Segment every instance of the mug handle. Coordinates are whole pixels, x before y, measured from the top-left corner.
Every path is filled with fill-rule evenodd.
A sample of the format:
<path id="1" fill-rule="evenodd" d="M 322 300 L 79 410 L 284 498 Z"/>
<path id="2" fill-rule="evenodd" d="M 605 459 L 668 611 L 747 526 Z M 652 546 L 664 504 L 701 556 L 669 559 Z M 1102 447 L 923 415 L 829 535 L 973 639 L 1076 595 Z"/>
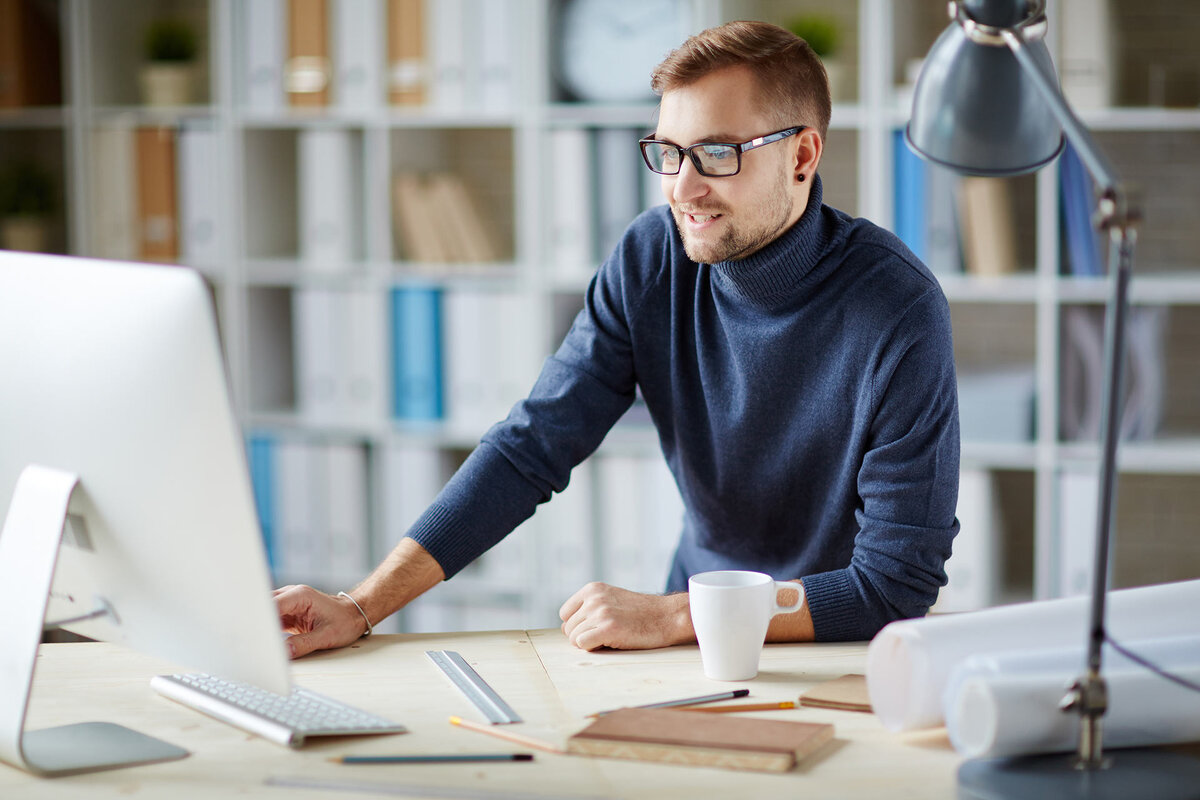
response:
<path id="1" fill-rule="evenodd" d="M 772 616 L 799 611 L 804 606 L 806 595 L 802 583 L 789 581 L 790 582 L 775 581 L 775 598 L 773 603 L 774 609 Z M 792 590 L 797 591 L 798 595 L 797 599 L 793 605 L 781 606 L 778 601 L 778 592 L 782 590 Z"/>

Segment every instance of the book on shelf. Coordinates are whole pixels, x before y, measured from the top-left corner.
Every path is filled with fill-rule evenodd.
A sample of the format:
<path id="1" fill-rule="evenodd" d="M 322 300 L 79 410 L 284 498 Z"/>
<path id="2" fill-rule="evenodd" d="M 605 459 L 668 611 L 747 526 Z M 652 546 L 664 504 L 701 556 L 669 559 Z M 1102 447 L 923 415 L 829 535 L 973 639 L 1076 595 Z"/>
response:
<path id="1" fill-rule="evenodd" d="M 477 21 L 474 14 L 467 15 L 468 0 L 436 0 L 427 4 L 425 11 L 428 22 L 426 30 L 429 61 L 429 85 L 428 104 L 434 108 L 447 111 L 458 111 L 468 107 L 469 82 L 474 76 L 469 62 L 475 59 L 477 52 L 474 48 L 468 49 L 466 33 Z"/>
<path id="2" fill-rule="evenodd" d="M 300 289 L 293 293 L 293 327 L 297 413 L 307 420 L 318 423 L 373 424 L 386 418 L 388 411 L 386 382 L 381 376 L 387 364 L 386 351 L 387 334 L 386 301 L 374 292 L 367 290 Z"/>
<path id="3" fill-rule="evenodd" d="M 902 130 L 893 131 L 893 168 L 895 177 L 893 183 L 894 231 L 916 256 L 936 274 L 953 274 L 962 272 L 962 249 L 960 245 L 955 200 L 957 179 L 949 170 L 926 163 L 907 146 Z"/>
<path id="4" fill-rule="evenodd" d="M 329 13 L 328 0 L 288 0 L 287 17 L 288 21 L 287 56 L 283 72 L 284 88 L 290 104 L 296 107 L 318 108 L 326 106 L 330 103 L 332 76 L 332 64 L 330 56 Z"/>
<path id="5" fill-rule="evenodd" d="M 478 107 L 487 112 L 513 111 L 517 104 L 517 42 L 522 29 L 519 15 L 523 6 L 519 0 L 472 0 L 475 4 L 472 30 L 473 40 L 467 48 L 478 53 L 477 79 L 470 84 L 479 90 Z"/>
<path id="6" fill-rule="evenodd" d="M 62 103 L 60 41 L 58 25 L 54 15 L 57 6 L 28 0 L 0 0 L 0 108 L 14 108 L 58 105 Z"/>
<path id="7" fill-rule="evenodd" d="M 247 440 L 247 453 L 256 512 L 259 523 L 269 569 L 274 573 L 276 568 L 275 536 L 274 532 L 276 521 L 275 496 L 273 488 L 275 484 L 274 469 L 274 437 L 266 433 L 251 433 Z"/>
<path id="8" fill-rule="evenodd" d="M 548 229 L 550 254 L 553 272 L 563 277 L 577 277 L 583 274 L 590 275 L 594 268 L 594 231 L 592 199 L 595 195 L 594 175 L 590 166 L 593 162 L 593 152 L 591 139 L 588 129 L 579 127 L 563 127 L 549 131 L 550 183 L 551 212 Z"/>
<path id="9" fill-rule="evenodd" d="M 1078 109 L 1106 108 L 1113 105 L 1116 70 L 1120 62 L 1111 55 L 1119 52 L 1112 20 L 1113 14 L 1111 0 L 1060 0 L 1058 25 L 1054 26 L 1061 36 L 1058 58 L 1062 92 L 1072 107 Z"/>
<path id="10" fill-rule="evenodd" d="M 625 230 L 642 209 L 642 172 L 646 170 L 637 147 L 638 134 L 635 130 L 626 128 L 601 128 L 594 131 L 596 204 L 595 212 L 596 250 L 593 257 L 597 262 L 606 259 L 619 241 Z"/>
<path id="11" fill-rule="evenodd" d="M 425 0 L 388 0 L 387 11 L 387 81 L 389 102 L 394 105 L 411 106 L 425 104 L 428 92 L 429 72 L 425 43 Z"/>
<path id="12" fill-rule="evenodd" d="M 401 171 L 393 175 L 392 188 L 394 227 L 399 250 L 407 260 L 428 264 L 447 263 L 485 263 L 499 260 L 502 255 L 498 237 L 481 213 L 477 200 L 461 176 L 447 171 L 420 173 Z"/>
<path id="13" fill-rule="evenodd" d="M 956 512 L 961 528 L 953 540 L 952 555 L 943 565 L 949 582 L 941 589 L 931 611 L 938 613 L 974 611 L 994 605 L 999 599 L 1002 579 L 1000 543 L 1004 534 L 998 494 L 994 476 L 990 470 L 963 468 L 960 473 L 959 490 Z"/>
<path id="14" fill-rule="evenodd" d="M 384 27 L 383 6 L 378 0 L 337 0 L 333 7 L 332 27 L 333 57 L 333 91 L 335 104 L 341 108 L 351 110 L 370 110 L 383 104 Z"/>
<path id="15" fill-rule="evenodd" d="M 597 521 L 600 534 L 601 580 L 639 592 L 659 593 L 664 590 L 672 559 L 683 525 L 684 507 L 674 480 L 663 458 L 657 453 L 646 455 L 601 452 L 596 458 Z"/>
<path id="16" fill-rule="evenodd" d="M 1058 515 L 1055 562 L 1057 566 L 1058 596 L 1067 597 L 1090 594 L 1095 561 L 1096 532 L 1100 479 L 1095 471 L 1082 472 L 1071 470 L 1063 470 L 1058 473 L 1056 484 Z"/>
<path id="17" fill-rule="evenodd" d="M 179 227 L 177 181 L 176 135 L 173 128 L 155 127 L 139 127 L 135 132 L 135 145 L 137 165 L 137 253 L 140 260 L 176 263 L 179 259 Z"/>
<path id="18" fill-rule="evenodd" d="M 1010 183 L 1006 179 L 974 177 L 963 177 L 959 184 L 959 215 L 961 220 L 965 271 L 970 274 L 991 277 L 1011 274 L 1017 271 L 1016 230 L 1013 213 Z"/>
<path id="19" fill-rule="evenodd" d="M 288 14 L 286 0 L 253 0 L 236 5 L 242 21 L 243 63 L 242 86 L 243 98 L 247 107 L 263 111 L 278 111 L 283 107 L 285 96 L 283 73 L 287 49 L 286 35 Z"/>
<path id="20" fill-rule="evenodd" d="M 833 740 L 834 730 L 831 724 L 735 717 L 731 715 L 704 715 L 681 710 L 625 708 L 606 714 L 566 740 L 568 753 L 742 770 L 785 772 Z"/>
<path id="21" fill-rule="evenodd" d="M 392 296 L 393 415 L 397 420 L 425 422 L 439 421 L 443 418 L 444 400 L 442 329 L 442 292 L 440 288 L 411 285 L 393 289 Z"/>

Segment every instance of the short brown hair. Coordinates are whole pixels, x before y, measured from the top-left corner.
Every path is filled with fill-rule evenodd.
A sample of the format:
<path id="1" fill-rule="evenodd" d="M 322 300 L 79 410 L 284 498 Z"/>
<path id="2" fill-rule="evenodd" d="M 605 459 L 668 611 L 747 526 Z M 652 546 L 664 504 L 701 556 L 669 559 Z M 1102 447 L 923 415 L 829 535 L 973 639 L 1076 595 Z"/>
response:
<path id="1" fill-rule="evenodd" d="M 816 130 L 825 140 L 831 113 L 831 100 L 828 78 L 822 62 L 806 41 L 779 26 L 759 21 L 733 21 L 692 36 L 665 58 L 652 72 L 651 87 L 658 96 L 672 89 L 688 85 L 718 69 L 734 66 L 746 66 L 753 72 L 760 86 L 763 101 L 773 108 L 779 125 L 786 127 L 800 123 Z"/>

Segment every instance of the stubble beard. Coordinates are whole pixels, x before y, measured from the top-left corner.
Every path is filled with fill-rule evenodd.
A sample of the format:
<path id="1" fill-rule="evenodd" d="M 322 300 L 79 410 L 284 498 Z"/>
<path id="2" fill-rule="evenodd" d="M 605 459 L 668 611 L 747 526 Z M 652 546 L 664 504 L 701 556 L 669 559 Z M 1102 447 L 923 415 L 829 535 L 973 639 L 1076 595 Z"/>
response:
<path id="1" fill-rule="evenodd" d="M 692 262 L 709 264 L 746 258 L 776 239 L 787 227 L 792 214 L 794 202 L 788 191 L 788 176 L 781 175 L 758 207 L 742 212 L 744 216 L 766 220 L 760 224 L 740 229 L 736 224 L 729 224 L 724 234 L 715 243 L 700 240 L 688 231 L 683 218 L 685 214 L 673 206 L 672 212 L 683 241 L 685 251 Z M 727 214 L 727 208 L 704 209 L 712 213 Z"/>

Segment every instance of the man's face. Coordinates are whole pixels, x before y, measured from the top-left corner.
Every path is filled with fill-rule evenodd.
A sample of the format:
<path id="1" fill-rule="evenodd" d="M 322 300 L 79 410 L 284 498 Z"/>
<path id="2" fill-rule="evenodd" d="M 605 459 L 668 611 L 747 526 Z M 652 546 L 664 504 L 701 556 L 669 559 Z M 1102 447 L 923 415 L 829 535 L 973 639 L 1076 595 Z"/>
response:
<path id="1" fill-rule="evenodd" d="M 806 203 L 809 184 L 795 184 L 795 136 L 742 154 L 742 168 L 736 176 L 708 177 L 699 174 L 690 159 L 684 158 L 679 174 L 662 176 L 662 190 L 670 205 L 688 256 L 697 263 L 712 263 L 746 257 L 771 242 L 798 220 Z M 663 93 L 656 137 L 684 147 L 704 141 L 739 143 L 774 131 L 778 127 L 759 104 L 757 87 L 748 68 L 730 67 L 712 73 L 692 84 Z"/>

